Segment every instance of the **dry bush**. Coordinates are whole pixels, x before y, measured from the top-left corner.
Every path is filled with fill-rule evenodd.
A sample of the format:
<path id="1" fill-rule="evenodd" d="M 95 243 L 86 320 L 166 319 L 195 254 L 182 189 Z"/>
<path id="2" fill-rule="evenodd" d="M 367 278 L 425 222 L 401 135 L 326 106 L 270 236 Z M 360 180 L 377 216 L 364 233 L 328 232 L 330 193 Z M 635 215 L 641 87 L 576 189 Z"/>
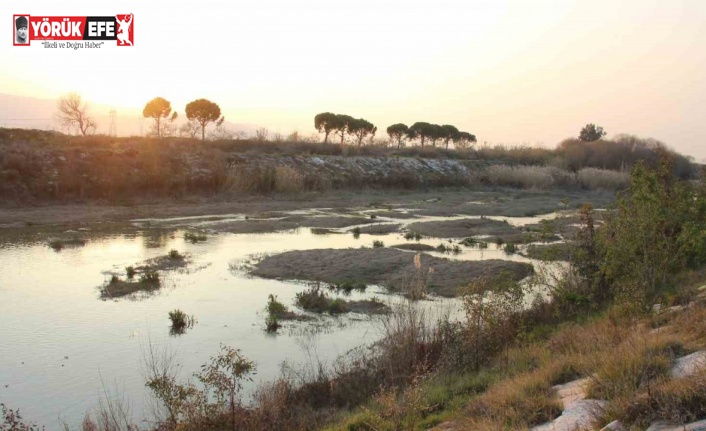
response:
<path id="1" fill-rule="evenodd" d="M 554 156 L 554 151 L 546 148 L 538 147 L 532 147 L 525 145 L 516 146 L 506 145 L 497 145 L 493 146 L 482 146 L 473 152 L 476 158 L 485 160 L 498 161 L 512 165 L 546 165 Z"/>
<path id="2" fill-rule="evenodd" d="M 276 191 L 284 193 L 298 193 L 304 191 L 305 188 L 304 177 L 300 172 L 293 168 L 286 166 L 278 166 L 276 168 L 275 175 Z"/>
<path id="3" fill-rule="evenodd" d="M 653 387 L 649 393 L 642 394 L 625 401 L 621 420 L 627 425 L 644 429 L 651 423 L 659 420 L 677 423 L 689 423 L 706 417 L 706 372 L 703 371 L 686 379 L 675 379 L 661 382 Z"/>
<path id="4" fill-rule="evenodd" d="M 495 426 L 484 428 L 490 424 L 504 423 L 504 429 L 522 429 L 550 421 L 561 414 L 563 407 L 552 388 L 546 371 L 540 370 L 534 372 L 522 374 L 513 378 L 504 380 L 493 386 L 486 392 L 471 401 L 467 408 L 467 412 L 471 418 L 464 429 L 475 430 L 495 429 Z"/>
<path id="5" fill-rule="evenodd" d="M 573 174 L 555 167 L 494 165 L 487 168 L 485 175 L 485 179 L 489 185 L 514 187 L 528 189 L 548 189 L 559 186 L 563 187 L 575 185 L 575 179 Z"/>
<path id="6" fill-rule="evenodd" d="M 578 183 L 582 188 L 590 190 L 623 190 L 629 185 L 630 177 L 627 173 L 611 170 L 595 168 L 584 168 L 578 171 L 577 176 Z"/>

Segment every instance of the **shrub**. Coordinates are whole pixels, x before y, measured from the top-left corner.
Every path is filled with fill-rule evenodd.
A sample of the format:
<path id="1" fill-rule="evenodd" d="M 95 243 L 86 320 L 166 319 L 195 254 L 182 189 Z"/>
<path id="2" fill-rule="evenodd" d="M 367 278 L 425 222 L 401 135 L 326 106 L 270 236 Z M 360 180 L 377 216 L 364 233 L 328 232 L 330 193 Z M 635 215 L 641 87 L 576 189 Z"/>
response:
<path id="1" fill-rule="evenodd" d="M 20 413 L 19 409 L 15 410 L 9 408 L 4 404 L 0 403 L 1 418 L 3 422 L 0 422 L 0 430 L 5 431 L 44 431 L 45 427 L 40 427 L 33 423 L 24 421 Z"/>
<path id="2" fill-rule="evenodd" d="M 276 191 L 284 193 L 296 193 L 304 191 L 305 187 L 305 183 L 304 176 L 295 169 L 287 166 L 278 166 L 275 170 L 275 175 Z"/>
<path id="3" fill-rule="evenodd" d="M 331 299 L 325 292 L 321 290 L 319 286 L 312 286 L 309 290 L 297 293 L 295 299 L 295 304 L 305 310 L 320 313 L 338 314 L 346 311 L 345 301 L 338 299 Z"/>
<path id="4" fill-rule="evenodd" d="M 168 256 L 171 259 L 175 259 L 173 260 L 179 259 L 183 259 L 183 255 L 182 255 L 175 249 L 173 249 L 169 251 Z"/>
<path id="5" fill-rule="evenodd" d="M 195 325 L 196 321 L 195 317 L 187 315 L 186 313 L 179 309 L 176 309 L 169 312 L 168 314 L 171 324 L 170 333 L 173 335 L 181 335 L 185 333 L 186 329 L 191 328 Z"/>
<path id="6" fill-rule="evenodd" d="M 374 240 L 376 241 L 373 241 L 373 248 L 380 248 L 384 247 L 384 245 L 383 241 L 378 240 Z"/>
<path id="7" fill-rule="evenodd" d="M 127 267 L 126 268 L 126 275 L 129 280 L 133 279 L 136 274 L 136 271 L 134 267 L 133 266 L 129 266 Z"/>
<path id="8" fill-rule="evenodd" d="M 440 252 L 441 253 L 456 254 L 460 254 L 462 252 L 461 248 L 457 245 L 455 244 L 451 246 L 447 246 L 443 242 L 436 247 L 436 251 Z"/>
<path id="9" fill-rule="evenodd" d="M 626 189 L 630 182 L 630 177 L 627 173 L 611 170 L 595 168 L 584 168 L 578 171 L 577 176 L 578 183 L 582 188 L 590 190 L 609 190 L 613 191 Z"/>
<path id="10" fill-rule="evenodd" d="M 205 234 L 193 232 L 186 232 L 184 235 L 184 239 L 189 242 L 193 244 L 200 242 L 206 241 L 207 240 L 207 236 Z"/>
<path id="11" fill-rule="evenodd" d="M 360 227 L 356 227 L 351 230 L 354 238 L 357 239 L 360 237 L 361 232 L 361 228 Z"/>
<path id="12" fill-rule="evenodd" d="M 422 237 L 422 235 L 417 232 L 411 231 L 409 231 L 405 233 L 404 238 L 407 240 L 411 240 L 420 241 Z"/>
<path id="13" fill-rule="evenodd" d="M 148 270 L 140 276 L 140 282 L 144 283 L 159 284 L 161 280 L 160 279 L 159 273 L 156 271 Z"/>
<path id="14" fill-rule="evenodd" d="M 271 333 L 275 332 L 281 327 L 281 323 L 280 325 L 278 319 L 275 315 L 271 315 L 267 316 L 265 321 L 266 327 L 266 332 Z"/>
<path id="15" fill-rule="evenodd" d="M 286 306 L 277 300 L 276 296 L 270 294 L 268 297 L 268 302 L 266 308 L 267 313 L 271 316 L 280 317 L 287 313 L 288 311 Z"/>
<path id="16" fill-rule="evenodd" d="M 515 244 L 511 242 L 510 242 L 506 244 L 505 243 L 504 250 L 506 254 L 513 254 L 517 252 L 517 248 Z"/>
<path id="17" fill-rule="evenodd" d="M 557 186 L 571 186 L 575 184 L 575 176 L 569 172 L 554 167 L 544 166 L 518 166 L 494 165 L 487 168 L 485 172 L 485 181 L 492 185 L 514 187 L 528 189 L 548 189 Z"/>

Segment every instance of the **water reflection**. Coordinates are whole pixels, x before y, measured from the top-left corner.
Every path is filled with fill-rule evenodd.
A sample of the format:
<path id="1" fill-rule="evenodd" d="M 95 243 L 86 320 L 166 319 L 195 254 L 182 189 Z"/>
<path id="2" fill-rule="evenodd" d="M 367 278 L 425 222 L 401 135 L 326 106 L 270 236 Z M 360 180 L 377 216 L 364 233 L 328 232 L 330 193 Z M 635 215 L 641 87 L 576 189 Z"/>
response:
<path id="1" fill-rule="evenodd" d="M 296 311 L 312 317 L 309 321 L 286 321 L 275 336 L 264 332 L 264 308 L 270 293 L 293 309 L 296 293 L 306 288 L 306 283 L 250 277 L 247 269 L 264 256 L 291 250 L 373 247 L 373 241 L 382 241 L 386 247 L 398 244 L 423 244 L 433 247 L 448 240 L 436 238 L 405 239 L 403 231 L 373 235 L 362 232 L 357 238 L 348 232 L 356 226 L 323 230 L 304 228 L 278 233 L 240 234 L 208 232 L 205 240 L 191 241 L 184 237 L 189 232 L 204 232 L 200 225 L 244 218 L 238 215 L 142 221 L 136 225 L 94 226 L 77 234 L 28 228 L 27 232 L 7 234 L 0 243 L 0 305 L 2 324 L 0 335 L 0 398 L 6 404 L 22 410 L 24 417 L 58 430 L 58 415 L 72 425 L 80 424 L 85 412 L 96 405 L 102 386 L 101 378 L 119 381 L 132 402 L 134 417 L 147 417 L 141 346 L 148 342 L 177 349 L 183 378 L 188 376 L 217 352 L 220 342 L 241 349 L 244 355 L 256 362 L 258 375 L 246 391 L 262 380 L 270 380 L 279 373 L 284 359 L 293 364 L 307 359 L 300 339 L 314 335 L 318 357 L 330 361 L 350 350 L 379 338 L 377 317 L 351 313 L 336 317 Z M 191 258 L 184 267 L 159 267 L 159 288 L 138 289 L 125 295 L 116 295 L 117 283 L 110 284 L 114 275 L 127 284 L 141 283 L 139 272 L 129 281 L 126 267 L 137 268 L 165 256 L 173 249 Z M 324 285 L 330 295 L 356 301 L 375 298 L 392 306 L 404 299 L 377 286 L 340 285 Z M 455 260 L 506 259 L 521 262 L 535 262 L 519 254 L 507 255 L 492 245 L 486 249 L 463 247 L 457 255 L 431 251 L 430 255 Z M 180 308 L 198 317 L 199 323 L 190 328 L 172 331 L 167 312 Z M 46 245 L 51 238 L 73 235 L 86 241 L 83 246 L 62 248 L 58 253 Z M 402 229 L 411 222 L 454 219 L 446 217 L 386 218 L 377 214 L 376 224 L 400 224 Z M 420 302 L 421 307 L 447 307 L 458 313 L 458 300 L 435 298 Z M 514 225 L 537 223 L 541 218 L 505 219 Z M 321 210 L 317 213 L 332 216 L 329 211 Z M 182 229 L 167 225 L 179 222 Z M 417 251 L 410 251 L 410 262 Z"/>

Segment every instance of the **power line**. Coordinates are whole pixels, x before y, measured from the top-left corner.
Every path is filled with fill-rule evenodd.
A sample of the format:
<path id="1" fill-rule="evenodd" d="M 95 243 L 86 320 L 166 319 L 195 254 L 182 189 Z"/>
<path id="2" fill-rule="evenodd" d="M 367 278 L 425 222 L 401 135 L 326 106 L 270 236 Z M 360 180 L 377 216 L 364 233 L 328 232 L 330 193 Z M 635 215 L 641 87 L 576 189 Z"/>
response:
<path id="1" fill-rule="evenodd" d="M 49 121 L 53 120 L 53 118 L 0 118 L 0 121 Z"/>

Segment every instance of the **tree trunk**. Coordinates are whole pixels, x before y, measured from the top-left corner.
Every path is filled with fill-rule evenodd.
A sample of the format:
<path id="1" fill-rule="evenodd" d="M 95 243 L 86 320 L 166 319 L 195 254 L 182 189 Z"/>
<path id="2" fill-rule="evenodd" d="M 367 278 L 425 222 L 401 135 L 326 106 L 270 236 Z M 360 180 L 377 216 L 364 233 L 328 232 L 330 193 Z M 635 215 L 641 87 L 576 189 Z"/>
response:
<path id="1" fill-rule="evenodd" d="M 161 137 L 161 131 L 160 120 L 159 116 L 156 120 L 157 132 L 158 136 L 157 136 L 159 140 Z"/>
<path id="2" fill-rule="evenodd" d="M 202 141 L 205 141 L 205 124 L 200 125 L 202 126 Z"/>
<path id="3" fill-rule="evenodd" d="M 328 139 L 330 131 L 325 131 L 325 138 L 324 143 L 326 144 L 328 143 Z"/>

